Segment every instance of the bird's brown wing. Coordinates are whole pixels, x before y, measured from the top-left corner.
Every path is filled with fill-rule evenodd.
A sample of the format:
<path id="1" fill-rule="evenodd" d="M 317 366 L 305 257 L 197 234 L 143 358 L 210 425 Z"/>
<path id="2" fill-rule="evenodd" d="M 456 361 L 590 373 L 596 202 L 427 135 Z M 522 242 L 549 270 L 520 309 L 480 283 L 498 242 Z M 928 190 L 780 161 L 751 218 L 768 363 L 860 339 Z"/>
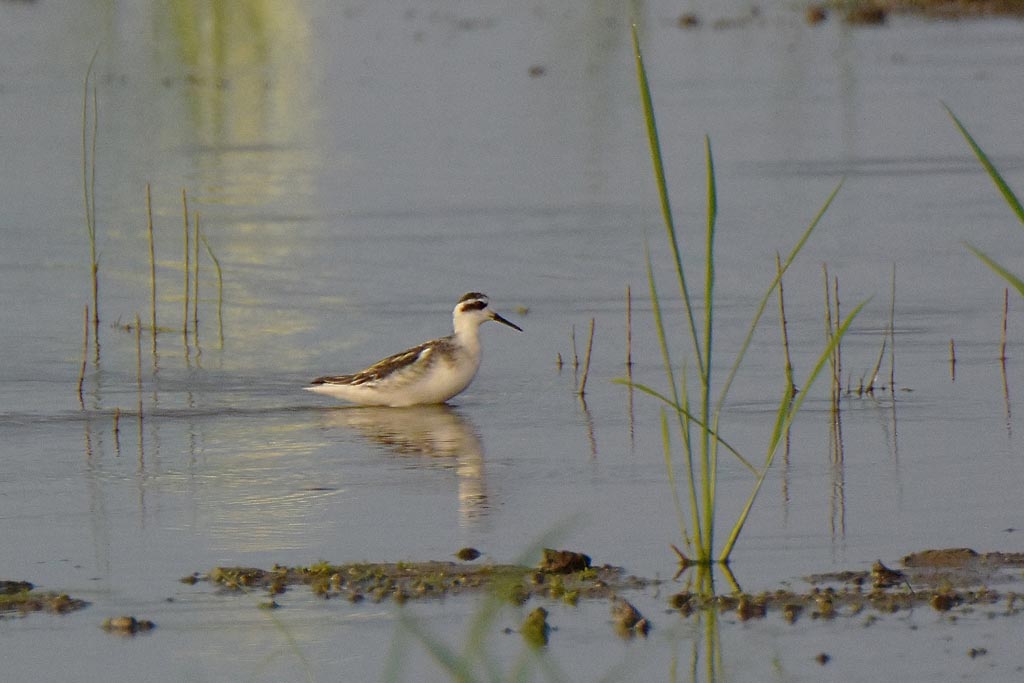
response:
<path id="1" fill-rule="evenodd" d="M 374 383 L 379 381 L 395 372 L 421 361 L 429 362 L 430 355 L 432 354 L 434 342 L 428 342 L 418 346 L 390 356 L 359 372 L 351 375 L 323 376 L 312 380 L 311 385 L 336 384 L 342 384 L 354 386 Z"/>

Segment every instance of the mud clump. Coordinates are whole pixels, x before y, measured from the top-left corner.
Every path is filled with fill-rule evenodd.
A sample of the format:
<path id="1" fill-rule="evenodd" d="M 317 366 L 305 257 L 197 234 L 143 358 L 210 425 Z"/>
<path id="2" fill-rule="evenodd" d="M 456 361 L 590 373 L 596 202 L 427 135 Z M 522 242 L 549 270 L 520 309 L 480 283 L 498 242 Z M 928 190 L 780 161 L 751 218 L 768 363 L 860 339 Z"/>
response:
<path id="1" fill-rule="evenodd" d="M 119 635 L 130 636 L 151 631 L 155 628 L 155 623 L 149 620 L 139 619 L 133 616 L 119 616 L 106 619 L 102 624 L 102 628 L 107 632 Z"/>
<path id="2" fill-rule="evenodd" d="M 511 603 L 521 604 L 538 597 L 560 600 L 571 605 L 581 598 L 609 599 L 619 590 L 645 587 L 659 582 L 625 575 L 621 568 L 607 565 L 594 567 L 589 556 L 570 551 L 546 549 L 537 567 L 503 564 L 487 564 L 476 566 L 450 562 L 359 563 L 335 564 L 322 562 L 308 566 L 291 567 L 276 565 L 269 569 L 246 567 L 216 567 L 204 575 L 198 573 L 182 578 L 183 583 L 209 582 L 229 592 L 265 591 L 272 596 L 282 594 L 291 587 L 307 585 L 315 596 L 325 599 L 343 597 L 352 602 L 393 600 L 400 604 L 409 600 L 428 599 L 495 589 Z"/>
<path id="3" fill-rule="evenodd" d="M 0 584 L 0 619 L 7 613 L 22 616 L 35 612 L 46 612 L 52 614 L 65 614 L 76 611 L 88 606 L 89 602 L 72 598 L 64 593 L 44 591 L 37 591 L 32 583 L 24 581 L 16 581 L 2 580 Z"/>
<path id="4" fill-rule="evenodd" d="M 618 596 L 612 598 L 611 613 L 616 632 L 623 638 L 632 638 L 636 636 L 646 637 L 650 629 L 650 625 L 647 619 L 628 601 Z"/>
<path id="5" fill-rule="evenodd" d="M 538 649 L 547 646 L 550 633 L 550 626 L 547 621 L 548 611 L 542 607 L 536 607 L 526 618 L 520 628 L 520 633 L 526 643 L 533 647 Z"/>
<path id="6" fill-rule="evenodd" d="M 872 609 L 865 622 L 868 627 L 877 620 L 879 614 L 890 614 L 926 605 L 938 612 L 945 613 L 960 608 L 968 609 L 981 605 L 995 605 L 1005 601 L 1005 609 L 995 614 L 1009 616 L 1022 612 L 1021 594 L 1010 590 L 1002 594 L 988 586 L 995 583 L 1015 584 L 1020 582 L 1020 571 L 1024 566 L 1024 553 L 980 553 L 967 548 L 929 550 L 913 553 L 902 558 L 903 570 L 893 569 L 877 560 L 868 571 L 838 571 L 804 577 L 811 587 L 807 592 L 776 590 L 753 595 L 739 591 L 726 595 L 704 595 L 686 591 L 669 596 L 668 606 L 686 618 L 698 610 L 716 609 L 721 612 L 734 612 L 740 621 L 763 618 L 773 611 L 779 612 L 786 622 L 793 624 L 806 612 L 814 619 L 828 620 L 859 615 Z"/>
<path id="7" fill-rule="evenodd" d="M 555 574 L 567 574 L 584 571 L 591 567 L 591 558 L 584 554 L 571 551 L 547 549 L 546 547 L 543 551 L 543 557 L 538 569 L 542 571 Z"/>

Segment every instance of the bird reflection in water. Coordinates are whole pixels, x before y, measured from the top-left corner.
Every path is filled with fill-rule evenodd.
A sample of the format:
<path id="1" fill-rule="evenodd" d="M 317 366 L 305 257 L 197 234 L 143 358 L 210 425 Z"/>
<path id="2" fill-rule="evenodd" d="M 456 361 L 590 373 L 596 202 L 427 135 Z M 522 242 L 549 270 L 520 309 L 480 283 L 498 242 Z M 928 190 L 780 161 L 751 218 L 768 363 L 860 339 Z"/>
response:
<path id="1" fill-rule="evenodd" d="M 334 409 L 324 414 L 327 427 L 341 427 L 356 431 L 366 440 L 385 447 L 397 455 L 430 458 L 423 466 L 436 466 L 436 459 L 449 460 L 452 464 L 444 463 L 445 468 L 453 465 L 458 477 L 460 522 L 465 525 L 476 523 L 486 516 L 489 508 L 483 469 L 483 444 L 470 422 L 447 404 L 400 407 L 350 407 Z"/>

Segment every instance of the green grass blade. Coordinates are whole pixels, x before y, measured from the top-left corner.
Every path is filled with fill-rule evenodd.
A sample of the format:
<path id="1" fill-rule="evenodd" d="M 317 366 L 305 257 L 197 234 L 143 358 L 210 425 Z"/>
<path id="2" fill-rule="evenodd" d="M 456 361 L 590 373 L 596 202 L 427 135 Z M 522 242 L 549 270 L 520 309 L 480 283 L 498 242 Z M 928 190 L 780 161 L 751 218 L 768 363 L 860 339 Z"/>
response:
<path id="1" fill-rule="evenodd" d="M 611 380 L 615 383 L 624 385 L 651 396 L 661 401 L 688 420 L 707 432 L 709 436 L 730 452 L 746 467 L 754 474 L 758 474 L 759 470 L 751 463 L 736 449 L 716 432 L 707 426 L 684 405 L 680 405 L 669 397 L 646 385 L 632 382 L 622 378 Z"/>
<path id="2" fill-rule="evenodd" d="M 705 264 L 704 329 L 704 348 L 705 367 L 701 380 L 701 411 L 703 424 L 708 425 L 712 421 L 711 406 L 713 352 L 715 260 L 714 250 L 717 213 L 717 195 L 713 156 L 709 137 L 705 136 L 705 151 L 707 174 L 707 226 Z M 711 555 L 713 548 L 715 493 L 717 485 L 717 441 L 711 439 L 709 435 L 710 430 L 704 429 L 702 443 L 702 473 L 704 517 L 705 528 L 703 535 L 707 544 L 707 557 Z"/>
<path id="3" fill-rule="evenodd" d="M 989 256 L 972 245 L 966 242 L 963 244 L 994 272 L 1002 277 L 1018 291 L 1024 297 L 1024 282 L 1018 277 L 993 260 Z"/>
<path id="4" fill-rule="evenodd" d="M 701 375 L 705 375 L 705 362 L 701 351 L 686 278 L 681 255 L 681 250 L 676 231 L 668 192 L 652 98 L 641 49 L 636 24 L 631 26 L 638 81 L 654 174 L 665 227 L 674 258 L 681 294 L 686 311 L 690 334 Z"/>
<path id="5" fill-rule="evenodd" d="M 668 418 L 663 408 L 660 413 L 664 453 L 665 465 L 674 505 L 680 530 L 686 546 L 692 549 L 692 543 L 689 535 L 687 531 L 686 521 L 674 474 L 674 468 L 672 463 L 671 444 L 670 434 L 668 426 Z"/>
<path id="6" fill-rule="evenodd" d="M 776 454 L 783 435 L 789 427 L 809 394 L 810 389 L 828 361 L 833 351 L 845 335 L 853 321 L 868 302 L 864 301 L 859 304 L 849 313 L 841 326 L 823 351 L 804 384 L 803 389 L 791 403 L 788 396 L 781 402 L 777 417 L 776 424 L 771 437 L 764 465 L 719 557 L 719 562 L 726 563 L 743 528 Z"/>
<path id="7" fill-rule="evenodd" d="M 990 177 L 993 182 L 1017 217 L 1020 222 L 1024 225 L 1024 207 L 991 161 L 958 118 L 946 104 L 942 103 L 942 105 L 955 124 Z"/>

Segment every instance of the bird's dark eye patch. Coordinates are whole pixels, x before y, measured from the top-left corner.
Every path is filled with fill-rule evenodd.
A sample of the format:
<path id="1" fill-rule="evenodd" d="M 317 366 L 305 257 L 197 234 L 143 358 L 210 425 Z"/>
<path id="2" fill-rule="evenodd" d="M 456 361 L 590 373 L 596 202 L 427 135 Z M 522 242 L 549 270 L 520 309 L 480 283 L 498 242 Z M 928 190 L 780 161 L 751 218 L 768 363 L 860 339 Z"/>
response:
<path id="1" fill-rule="evenodd" d="M 484 300 L 471 300 L 462 302 L 460 308 L 465 311 L 472 310 L 482 310 L 488 306 L 488 302 Z"/>

